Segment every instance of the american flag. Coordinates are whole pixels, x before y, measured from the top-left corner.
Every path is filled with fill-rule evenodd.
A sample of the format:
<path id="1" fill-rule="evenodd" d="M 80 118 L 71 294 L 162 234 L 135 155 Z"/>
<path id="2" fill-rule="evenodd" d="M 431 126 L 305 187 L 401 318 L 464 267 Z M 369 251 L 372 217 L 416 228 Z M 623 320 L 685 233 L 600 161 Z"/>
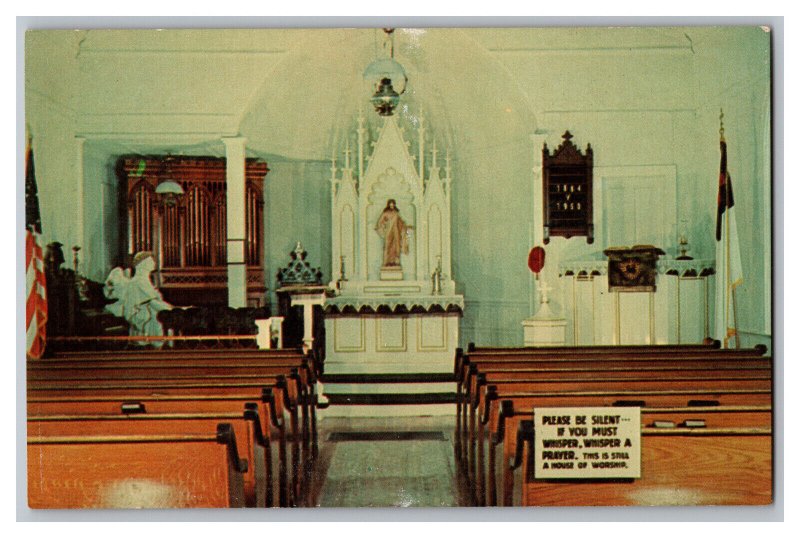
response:
<path id="1" fill-rule="evenodd" d="M 47 312 L 46 287 L 42 250 L 40 243 L 41 226 L 32 147 L 29 139 L 26 151 L 26 181 L 25 190 L 26 212 L 26 326 L 26 353 L 29 358 L 39 359 L 45 351 Z"/>

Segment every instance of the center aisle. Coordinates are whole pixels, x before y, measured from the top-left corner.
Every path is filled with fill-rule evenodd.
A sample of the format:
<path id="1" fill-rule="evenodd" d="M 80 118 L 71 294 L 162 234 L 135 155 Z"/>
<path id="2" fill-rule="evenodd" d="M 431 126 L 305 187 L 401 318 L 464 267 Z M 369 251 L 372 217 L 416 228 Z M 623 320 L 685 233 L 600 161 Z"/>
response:
<path id="1" fill-rule="evenodd" d="M 320 444 L 316 506 L 327 507 L 439 507 L 463 506 L 457 478 L 453 447 L 453 432 L 454 416 L 432 417 L 362 418 L 326 418 L 320 425 Z"/>

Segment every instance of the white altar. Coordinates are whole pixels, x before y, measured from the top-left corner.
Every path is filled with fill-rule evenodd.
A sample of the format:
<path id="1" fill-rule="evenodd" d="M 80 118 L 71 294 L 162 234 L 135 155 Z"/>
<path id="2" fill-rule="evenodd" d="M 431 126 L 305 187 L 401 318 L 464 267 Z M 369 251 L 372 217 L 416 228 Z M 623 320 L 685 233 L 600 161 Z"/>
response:
<path id="1" fill-rule="evenodd" d="M 344 150 L 344 164 L 340 167 L 332 160 L 331 175 L 333 273 L 330 288 L 336 290 L 325 306 L 326 352 L 325 373 L 452 372 L 454 353 L 459 341 L 459 322 L 464 305 L 463 296 L 457 294 L 451 268 L 451 171 L 449 155 L 444 158 L 444 168 L 439 166 L 440 157 L 435 141 L 427 154 L 425 121 L 420 115 L 415 135 L 418 154 L 412 157 L 396 116 L 384 116 L 371 155 L 367 157 L 365 118 L 357 119 L 355 156 L 348 143 Z"/>

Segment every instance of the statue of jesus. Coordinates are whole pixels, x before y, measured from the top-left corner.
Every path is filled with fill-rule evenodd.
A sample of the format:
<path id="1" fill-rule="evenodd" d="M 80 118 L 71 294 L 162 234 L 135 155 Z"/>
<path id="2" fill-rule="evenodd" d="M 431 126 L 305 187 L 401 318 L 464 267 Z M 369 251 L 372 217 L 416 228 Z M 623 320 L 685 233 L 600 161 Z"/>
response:
<path id="1" fill-rule="evenodd" d="M 400 267 L 400 254 L 408 254 L 408 236 L 413 226 L 406 224 L 400 216 L 395 199 L 389 199 L 385 208 L 382 212 L 378 220 L 375 228 L 380 237 L 384 239 L 383 267 Z"/>

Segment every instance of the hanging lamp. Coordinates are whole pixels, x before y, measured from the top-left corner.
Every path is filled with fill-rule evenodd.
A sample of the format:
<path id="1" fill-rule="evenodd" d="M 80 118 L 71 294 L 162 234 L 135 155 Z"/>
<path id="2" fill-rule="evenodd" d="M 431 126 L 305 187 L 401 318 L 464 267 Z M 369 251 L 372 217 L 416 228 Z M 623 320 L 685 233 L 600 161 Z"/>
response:
<path id="1" fill-rule="evenodd" d="M 384 28 L 390 51 L 390 57 L 377 59 L 368 65 L 363 74 L 364 79 L 373 83 L 376 90 L 370 99 L 376 111 L 382 116 L 391 116 L 399 103 L 400 97 L 406 90 L 408 80 L 405 70 L 401 64 L 394 59 L 394 28 Z M 398 83 L 402 80 L 402 89 L 398 92 L 392 85 Z"/>
<path id="2" fill-rule="evenodd" d="M 160 196 L 166 206 L 173 206 L 177 204 L 178 196 L 183 195 L 184 191 L 182 187 L 174 178 L 173 164 L 175 159 L 171 156 L 167 156 L 163 161 L 165 173 L 164 174 L 165 179 L 159 182 L 154 192 Z"/>

